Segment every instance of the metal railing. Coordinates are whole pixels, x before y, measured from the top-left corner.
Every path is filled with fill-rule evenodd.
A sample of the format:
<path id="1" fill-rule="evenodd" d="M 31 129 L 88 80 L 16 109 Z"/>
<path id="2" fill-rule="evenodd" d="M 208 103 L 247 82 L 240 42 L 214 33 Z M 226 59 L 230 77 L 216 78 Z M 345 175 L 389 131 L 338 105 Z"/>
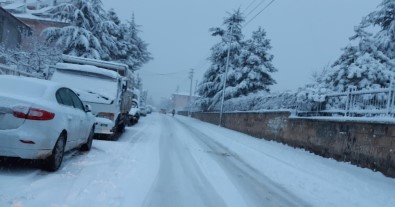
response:
<path id="1" fill-rule="evenodd" d="M 28 77 L 36 77 L 36 75 L 26 72 L 22 71 L 16 69 L 16 67 L 9 66 L 2 64 L 0 64 L 0 74 L 7 75 L 23 76 Z"/>
<path id="2" fill-rule="evenodd" d="M 395 85 L 391 84 L 389 88 L 384 88 L 365 90 L 358 90 L 354 87 L 349 87 L 346 92 L 340 93 L 327 94 L 322 102 L 315 102 L 308 106 L 304 105 L 298 107 L 297 114 L 300 116 L 338 116 L 361 117 L 361 116 L 368 117 L 374 117 L 378 116 L 383 117 L 394 117 L 395 113 Z"/>

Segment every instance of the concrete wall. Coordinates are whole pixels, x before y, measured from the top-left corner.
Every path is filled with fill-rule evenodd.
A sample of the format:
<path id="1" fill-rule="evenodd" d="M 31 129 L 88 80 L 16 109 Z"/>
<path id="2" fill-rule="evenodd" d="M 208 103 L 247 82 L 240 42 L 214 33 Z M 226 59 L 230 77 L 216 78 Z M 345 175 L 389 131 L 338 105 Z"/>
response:
<path id="1" fill-rule="evenodd" d="M 223 126 L 255 137 L 284 143 L 291 146 L 305 149 L 321 156 L 333 158 L 340 161 L 348 161 L 356 165 L 379 171 L 388 176 L 395 177 L 395 125 L 388 123 L 370 123 L 366 122 L 325 120 L 294 118 L 290 118 L 290 112 L 274 112 L 258 113 L 253 112 L 249 113 L 227 113 L 223 114 Z M 219 115 L 216 113 L 193 113 L 192 117 L 217 125 L 219 122 Z M 179 114 L 185 115 L 184 112 Z"/>

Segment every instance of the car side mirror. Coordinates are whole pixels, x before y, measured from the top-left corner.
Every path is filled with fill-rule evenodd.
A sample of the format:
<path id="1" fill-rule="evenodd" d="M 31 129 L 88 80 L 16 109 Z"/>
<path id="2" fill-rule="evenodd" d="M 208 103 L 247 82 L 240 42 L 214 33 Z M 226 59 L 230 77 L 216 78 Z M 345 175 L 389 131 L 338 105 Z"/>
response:
<path id="1" fill-rule="evenodd" d="M 91 106 L 88 104 L 86 104 L 85 107 L 85 112 L 91 112 L 92 110 L 91 111 Z"/>

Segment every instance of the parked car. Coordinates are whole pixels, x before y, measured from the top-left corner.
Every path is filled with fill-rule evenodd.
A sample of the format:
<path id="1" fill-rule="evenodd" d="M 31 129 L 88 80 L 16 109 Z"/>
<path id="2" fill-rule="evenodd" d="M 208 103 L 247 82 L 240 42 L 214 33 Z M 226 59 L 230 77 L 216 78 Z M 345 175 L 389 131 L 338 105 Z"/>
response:
<path id="1" fill-rule="evenodd" d="M 130 127 L 132 125 L 138 123 L 138 121 L 140 117 L 140 111 L 137 100 L 134 99 L 132 102 L 132 106 L 128 114 L 129 124 Z"/>
<path id="2" fill-rule="evenodd" d="M 143 106 L 142 108 L 141 106 L 139 110 L 140 116 L 144 116 L 144 118 L 147 114 L 147 110 L 146 107 Z"/>
<path id="3" fill-rule="evenodd" d="M 18 157 L 24 159 L 36 159 L 43 160 L 43 169 L 50 171 L 54 171 L 58 170 L 62 163 L 64 152 L 76 148 L 86 151 L 91 149 L 95 123 L 95 118 L 91 112 L 89 105 L 84 106 L 78 96 L 70 89 L 58 83 L 34 78 L 20 77 L 4 75 L 0 75 L 0 156 L 7 157 Z"/>

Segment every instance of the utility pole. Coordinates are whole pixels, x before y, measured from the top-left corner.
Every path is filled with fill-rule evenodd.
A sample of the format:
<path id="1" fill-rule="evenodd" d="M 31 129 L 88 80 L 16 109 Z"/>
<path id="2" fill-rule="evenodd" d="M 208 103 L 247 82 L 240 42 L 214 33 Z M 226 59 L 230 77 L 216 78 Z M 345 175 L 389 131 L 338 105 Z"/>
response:
<path id="1" fill-rule="evenodd" d="M 189 78 L 191 82 L 190 83 L 190 94 L 188 103 L 189 105 L 188 114 L 189 118 L 191 115 L 192 97 L 192 85 L 194 72 L 194 68 L 193 70 L 192 68 L 189 74 Z"/>
<path id="2" fill-rule="evenodd" d="M 231 25 L 229 37 L 228 41 L 228 48 L 226 62 L 226 67 L 224 75 L 223 85 L 222 96 L 221 104 L 220 117 L 219 126 L 223 126 L 222 125 L 223 107 L 224 103 L 225 92 L 227 76 L 229 64 L 230 53 L 230 49 L 232 40 L 233 32 L 233 25 Z"/>

